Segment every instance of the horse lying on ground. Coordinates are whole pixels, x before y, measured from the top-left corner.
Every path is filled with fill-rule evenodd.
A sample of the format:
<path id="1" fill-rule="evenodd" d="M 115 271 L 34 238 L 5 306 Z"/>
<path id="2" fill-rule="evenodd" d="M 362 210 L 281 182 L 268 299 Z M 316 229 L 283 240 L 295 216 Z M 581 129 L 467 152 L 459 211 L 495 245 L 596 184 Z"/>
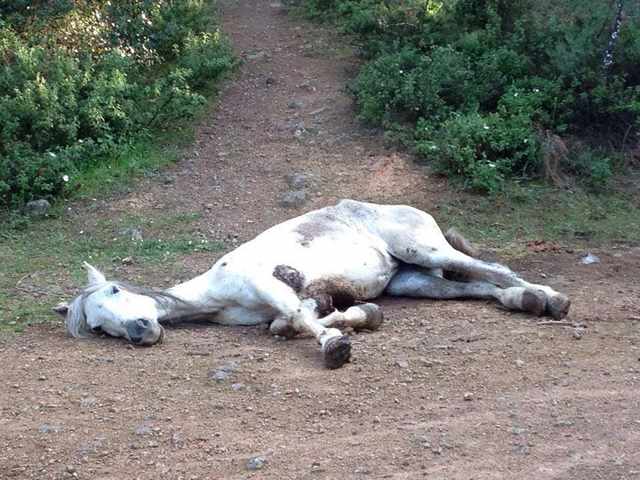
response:
<path id="1" fill-rule="evenodd" d="M 137 345 L 151 345 L 163 339 L 164 330 L 161 324 L 198 319 L 226 325 L 245 325 L 270 324 L 271 333 L 289 338 L 303 332 L 312 334 L 319 342 L 327 368 L 338 368 L 349 360 L 351 352 L 349 337 L 342 334 L 340 328 L 376 330 L 384 320 L 378 305 L 363 302 L 386 295 L 441 299 L 466 298 L 494 299 L 506 308 L 561 319 L 567 315 L 570 305 L 569 298 L 549 287 L 526 282 L 506 267 L 474 258 L 469 244 L 453 230 L 444 235 L 433 218 L 426 213 L 408 206 L 371 204 L 344 199 L 336 205 L 313 211 L 275 226 L 220 258 L 209 271 L 165 291 L 145 289 L 107 280 L 102 273 L 85 263 L 88 273 L 88 287 L 69 304 L 60 304 L 54 309 L 65 317 L 67 330 L 75 337 L 83 337 L 93 332 L 102 332 L 115 337 L 123 337 Z M 465 281 L 448 280 L 452 275 Z"/>

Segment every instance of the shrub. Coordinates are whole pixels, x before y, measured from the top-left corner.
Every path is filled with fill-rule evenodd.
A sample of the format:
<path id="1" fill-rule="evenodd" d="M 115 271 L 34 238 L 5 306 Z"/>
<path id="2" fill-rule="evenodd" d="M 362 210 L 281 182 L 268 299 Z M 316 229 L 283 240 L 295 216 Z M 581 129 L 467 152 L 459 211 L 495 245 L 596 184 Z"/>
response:
<path id="1" fill-rule="evenodd" d="M 16 2 L 0 8 L 8 20 L 0 23 L 0 206 L 17 206 L 35 197 L 50 197 L 63 193 L 69 177 L 107 160 L 117 147 L 147 133 L 151 130 L 192 116 L 204 102 L 200 89 L 217 79 L 234 65 L 230 50 L 212 22 L 208 3 L 197 0 L 138 0 L 126 2 L 56 0 L 44 2 L 37 8 L 30 2 Z"/>
<path id="2" fill-rule="evenodd" d="M 590 144 L 619 145 L 636 133 L 640 124 L 640 5 L 625 1 L 623 21 L 610 68 L 603 67 L 603 55 L 608 45 L 616 10 L 611 2 L 564 0 L 559 2 L 524 0 L 511 1 L 501 0 L 411 0 L 400 2 L 392 0 L 306 0 L 307 9 L 316 17 L 327 13 L 337 19 L 345 30 L 356 35 L 363 47 L 367 60 L 352 86 L 362 120 L 396 131 L 400 127 L 413 132 L 413 144 L 418 154 L 433 163 L 443 172 L 462 176 L 469 187 L 486 191 L 497 191 L 508 178 L 531 178 L 542 173 L 540 131 L 588 140 Z M 602 183 L 612 170 L 602 155 L 589 155 L 593 169 L 570 164 L 576 157 L 567 157 L 563 170 Z"/>

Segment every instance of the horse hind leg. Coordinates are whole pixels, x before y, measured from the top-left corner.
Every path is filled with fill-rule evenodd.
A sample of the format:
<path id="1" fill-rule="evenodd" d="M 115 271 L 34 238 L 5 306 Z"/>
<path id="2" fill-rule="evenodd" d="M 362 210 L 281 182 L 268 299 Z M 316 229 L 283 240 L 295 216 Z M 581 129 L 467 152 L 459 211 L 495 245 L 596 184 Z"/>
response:
<path id="1" fill-rule="evenodd" d="M 541 315 L 544 311 L 546 299 L 542 293 L 534 291 L 521 287 L 511 287 L 504 289 L 490 283 L 481 281 L 463 282 L 448 280 L 433 276 L 418 268 L 408 266 L 401 269 L 392 279 L 384 292 L 390 295 L 419 298 L 442 299 L 457 299 L 461 298 L 484 299 L 492 299 L 497 301 L 504 307 L 511 310 L 523 311 L 537 315 Z"/>

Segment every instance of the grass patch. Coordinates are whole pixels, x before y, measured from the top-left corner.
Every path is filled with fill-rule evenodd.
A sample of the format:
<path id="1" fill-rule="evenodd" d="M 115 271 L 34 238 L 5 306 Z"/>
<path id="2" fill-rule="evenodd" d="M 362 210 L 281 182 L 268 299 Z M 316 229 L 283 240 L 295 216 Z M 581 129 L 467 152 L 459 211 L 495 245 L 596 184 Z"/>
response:
<path id="1" fill-rule="evenodd" d="M 510 185 L 503 193 L 492 196 L 475 195 L 461 192 L 454 198 L 442 203 L 437 215 L 438 219 L 447 225 L 454 225 L 475 241 L 486 246 L 504 248 L 509 245 L 519 248 L 526 242 L 540 240 L 559 242 L 572 245 L 581 244 L 594 246 L 615 243 L 636 245 L 640 236 L 640 218 L 639 199 L 633 195 L 618 192 L 595 194 L 578 190 L 570 191 L 555 189 L 545 185 L 529 185 L 525 187 Z"/>
<path id="2" fill-rule="evenodd" d="M 194 212 L 183 212 L 169 215 L 143 216 L 132 216 L 116 219 L 104 219 L 89 223 L 72 221 L 65 214 L 31 223 L 23 230 L 11 230 L 0 232 L 0 308 L 0 330 L 19 332 L 27 325 L 51 321 L 54 317 L 49 311 L 58 301 L 69 296 L 69 285 L 84 285 L 85 275 L 80 263 L 84 260 L 108 268 L 122 264 L 123 259 L 131 258 L 135 266 L 144 265 L 145 270 L 163 266 L 167 263 L 176 263 L 179 258 L 199 252 L 220 252 L 225 248 L 222 243 L 209 240 L 196 226 L 201 214 Z"/>

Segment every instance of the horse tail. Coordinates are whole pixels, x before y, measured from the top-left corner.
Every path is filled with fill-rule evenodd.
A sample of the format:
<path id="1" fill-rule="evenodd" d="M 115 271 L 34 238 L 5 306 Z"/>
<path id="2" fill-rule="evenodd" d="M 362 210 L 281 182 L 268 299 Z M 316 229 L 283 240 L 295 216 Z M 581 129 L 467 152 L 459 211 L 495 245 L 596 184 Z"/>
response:
<path id="1" fill-rule="evenodd" d="M 477 249 L 453 227 L 449 229 L 444 235 L 449 244 L 455 249 L 467 255 L 475 258 L 479 256 L 479 253 Z"/>

